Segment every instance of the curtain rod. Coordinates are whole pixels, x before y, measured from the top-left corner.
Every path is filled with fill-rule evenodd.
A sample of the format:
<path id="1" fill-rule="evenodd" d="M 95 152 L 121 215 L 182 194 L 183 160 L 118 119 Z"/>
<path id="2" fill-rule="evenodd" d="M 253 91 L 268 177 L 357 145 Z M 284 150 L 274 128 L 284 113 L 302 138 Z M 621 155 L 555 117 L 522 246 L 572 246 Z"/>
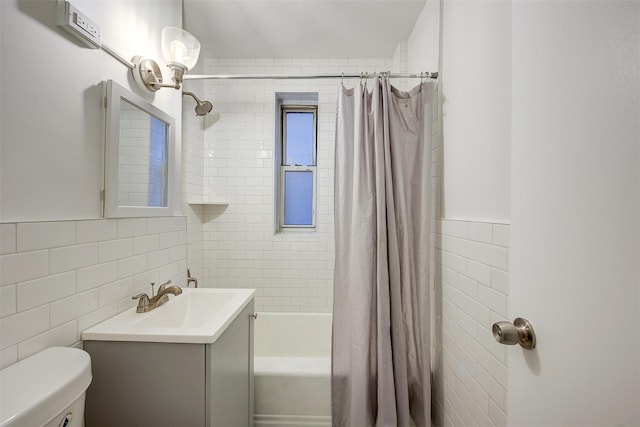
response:
<path id="1" fill-rule="evenodd" d="M 275 74 L 271 75 L 255 74 L 231 74 L 209 75 L 193 75 L 185 74 L 183 80 L 209 80 L 232 79 L 255 79 L 259 80 L 264 79 L 272 79 L 276 80 L 289 79 L 312 79 L 355 78 L 368 78 L 378 76 L 388 76 L 391 78 L 426 78 L 437 79 L 439 72 L 405 73 L 393 73 L 384 72 L 380 73 L 341 74 Z"/>

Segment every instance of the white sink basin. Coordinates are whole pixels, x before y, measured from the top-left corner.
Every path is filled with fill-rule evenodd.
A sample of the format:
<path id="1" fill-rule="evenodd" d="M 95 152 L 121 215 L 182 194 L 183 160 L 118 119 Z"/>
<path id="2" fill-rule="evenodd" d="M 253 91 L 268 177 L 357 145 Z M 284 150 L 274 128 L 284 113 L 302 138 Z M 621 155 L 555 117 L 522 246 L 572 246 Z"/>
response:
<path id="1" fill-rule="evenodd" d="M 82 340 L 115 341 L 164 342 L 179 343 L 213 343 L 251 300 L 255 291 L 253 289 L 185 288 L 182 294 L 177 296 L 169 295 L 169 301 L 161 306 L 147 313 L 137 313 L 134 307 L 87 330 L 82 333 Z"/>

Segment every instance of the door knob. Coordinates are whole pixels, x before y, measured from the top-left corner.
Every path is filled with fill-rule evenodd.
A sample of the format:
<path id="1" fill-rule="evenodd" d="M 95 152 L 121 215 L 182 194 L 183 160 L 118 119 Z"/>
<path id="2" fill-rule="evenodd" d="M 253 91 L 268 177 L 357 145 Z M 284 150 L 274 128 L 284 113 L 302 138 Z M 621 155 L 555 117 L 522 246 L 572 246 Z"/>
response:
<path id="1" fill-rule="evenodd" d="M 507 345 L 511 345 L 520 344 L 520 346 L 526 349 L 531 349 L 535 348 L 536 342 L 536 337 L 532 326 L 525 318 L 516 318 L 512 323 L 505 321 L 497 322 L 493 324 L 492 329 L 493 335 L 497 342 Z"/>

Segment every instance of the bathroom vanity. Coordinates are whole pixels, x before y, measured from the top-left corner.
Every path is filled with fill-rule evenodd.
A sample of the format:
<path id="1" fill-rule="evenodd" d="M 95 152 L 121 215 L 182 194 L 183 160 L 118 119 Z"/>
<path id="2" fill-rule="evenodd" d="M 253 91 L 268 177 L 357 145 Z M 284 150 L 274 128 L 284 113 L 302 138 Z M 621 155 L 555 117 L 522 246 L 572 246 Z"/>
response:
<path id="1" fill-rule="evenodd" d="M 88 330 L 83 333 L 84 348 L 92 357 L 93 381 L 87 392 L 86 411 L 86 425 L 90 427 L 111 426 L 177 426 L 244 427 L 253 425 L 253 290 L 233 289 L 201 289 L 184 289 L 183 294 L 173 298 L 166 304 L 149 313 L 137 314 L 133 308 Z"/>

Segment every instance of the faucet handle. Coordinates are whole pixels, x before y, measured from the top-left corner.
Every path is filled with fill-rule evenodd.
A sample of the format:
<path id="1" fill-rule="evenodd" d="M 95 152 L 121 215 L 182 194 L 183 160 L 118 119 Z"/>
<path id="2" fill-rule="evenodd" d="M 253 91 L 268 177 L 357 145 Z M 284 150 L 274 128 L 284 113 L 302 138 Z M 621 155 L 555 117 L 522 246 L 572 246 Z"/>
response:
<path id="1" fill-rule="evenodd" d="M 159 286 L 158 293 L 159 294 L 164 291 L 167 285 L 171 285 L 172 283 L 172 281 L 171 280 L 167 280 L 167 281 L 163 283 Z"/>
<path id="2" fill-rule="evenodd" d="M 139 299 L 137 308 L 140 310 L 144 307 L 148 306 L 150 302 L 149 296 L 145 293 L 141 293 L 136 295 L 132 296 L 132 299 Z"/>
<path id="3" fill-rule="evenodd" d="M 145 293 L 142 293 L 132 296 L 132 299 L 140 299 L 141 302 L 146 300 L 148 303 L 149 299 L 149 296 Z"/>

